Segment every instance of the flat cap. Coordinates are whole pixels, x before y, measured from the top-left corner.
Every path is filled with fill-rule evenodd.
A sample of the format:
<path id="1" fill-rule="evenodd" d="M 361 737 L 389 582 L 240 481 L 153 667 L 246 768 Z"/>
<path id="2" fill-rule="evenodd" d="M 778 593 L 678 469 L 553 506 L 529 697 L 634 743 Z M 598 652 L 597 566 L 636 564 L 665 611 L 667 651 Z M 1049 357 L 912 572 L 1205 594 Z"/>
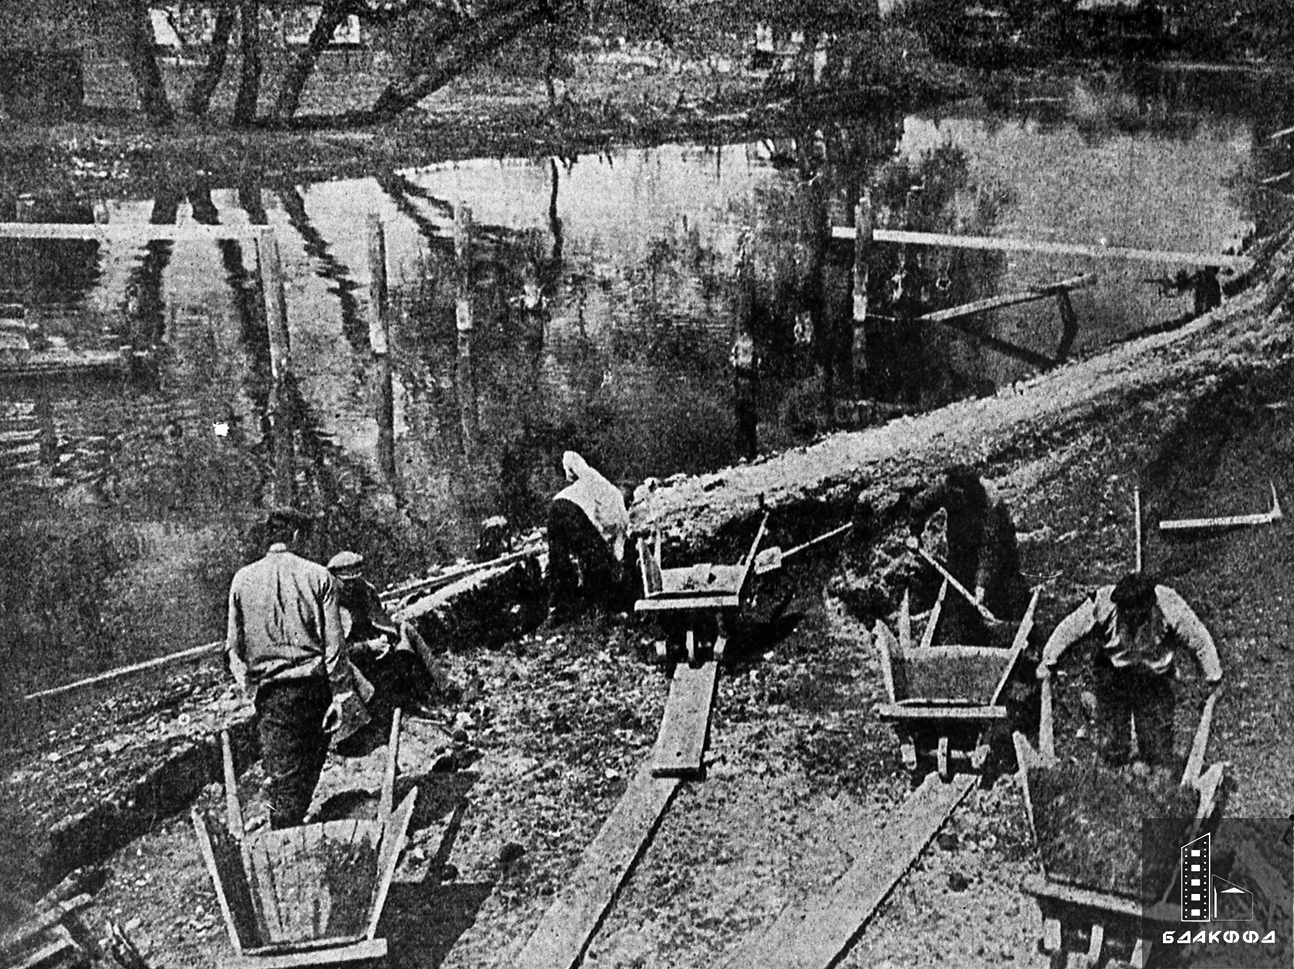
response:
<path id="1" fill-rule="evenodd" d="M 327 564 L 328 569 L 338 578 L 357 578 L 362 575 L 363 556 L 353 551 L 345 550 L 333 556 Z"/>

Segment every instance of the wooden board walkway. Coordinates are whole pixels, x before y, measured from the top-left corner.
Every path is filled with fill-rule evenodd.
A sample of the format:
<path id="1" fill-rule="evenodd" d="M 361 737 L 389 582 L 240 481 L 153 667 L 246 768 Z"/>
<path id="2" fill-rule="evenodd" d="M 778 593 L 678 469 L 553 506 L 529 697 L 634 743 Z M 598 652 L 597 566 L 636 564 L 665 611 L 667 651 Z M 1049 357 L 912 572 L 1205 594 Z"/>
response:
<path id="1" fill-rule="evenodd" d="M 891 814 L 889 823 L 856 846 L 854 865 L 827 891 L 787 906 L 769 928 L 742 947 L 724 963 L 725 969 L 826 969 L 837 960 L 901 877 L 908 871 L 954 809 L 978 781 L 974 776 L 961 776 L 946 784 L 933 774 Z"/>
<path id="2" fill-rule="evenodd" d="M 1211 265 L 1242 271 L 1254 267 L 1253 259 L 1243 256 L 1208 253 L 1195 253 L 1112 246 L 1037 241 L 1008 238 L 930 233 L 897 230 L 875 229 L 872 238 L 875 243 L 883 243 L 1020 252 L 1050 255 L 1151 262 L 1165 264 L 1198 266 Z M 849 226 L 833 226 L 832 238 L 854 240 L 855 229 Z"/>
<path id="3" fill-rule="evenodd" d="M 578 963 L 621 886 L 653 835 L 680 782 L 677 778 L 658 778 L 652 775 L 651 764 L 643 764 L 584 855 L 579 866 L 533 932 L 520 953 L 509 965 L 518 969 L 570 969 Z"/>
<path id="4" fill-rule="evenodd" d="M 696 778 L 702 776 L 717 677 L 717 661 L 709 660 L 696 668 L 682 661 L 675 667 L 652 761 L 652 773 L 659 777 L 664 776 Z"/>

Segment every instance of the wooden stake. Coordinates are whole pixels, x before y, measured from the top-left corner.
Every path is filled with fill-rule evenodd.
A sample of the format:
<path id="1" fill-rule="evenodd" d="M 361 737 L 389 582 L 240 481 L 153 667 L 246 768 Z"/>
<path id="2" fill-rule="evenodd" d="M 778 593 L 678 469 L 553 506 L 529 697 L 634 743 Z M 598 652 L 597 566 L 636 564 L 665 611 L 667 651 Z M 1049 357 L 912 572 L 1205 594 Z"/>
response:
<path id="1" fill-rule="evenodd" d="M 262 227 L 257 236 L 257 251 L 271 355 L 271 372 L 276 381 L 288 372 L 290 344 L 287 320 L 286 295 L 279 248 L 274 230 L 269 227 Z"/>
<path id="2" fill-rule="evenodd" d="M 378 355 L 386 355 L 388 351 L 389 323 L 388 316 L 388 280 L 384 228 L 378 216 L 373 213 L 368 216 L 368 257 L 370 273 L 370 305 L 369 328 L 370 342 L 373 352 Z"/>
<path id="3" fill-rule="evenodd" d="M 1136 545 L 1135 558 L 1135 570 L 1139 573 L 1143 571 L 1143 546 L 1141 505 L 1139 489 L 1134 489 L 1135 538 Z"/>
<path id="4" fill-rule="evenodd" d="M 383 225 L 376 214 L 370 214 L 368 221 L 368 255 L 370 271 L 370 306 L 369 327 L 370 345 L 377 359 L 375 405 L 378 434 L 377 443 L 377 454 L 379 469 L 388 486 L 394 489 L 397 481 L 394 435 L 394 399 L 389 351 L 390 314 L 388 292 L 387 258 Z"/>
<path id="5" fill-rule="evenodd" d="M 466 204 L 459 202 L 454 209 L 454 235 L 456 270 L 456 325 L 459 332 L 470 332 L 474 327 L 471 298 L 472 226 L 472 211 Z"/>
<path id="6" fill-rule="evenodd" d="M 864 194 L 859 200 L 855 208 L 855 230 L 851 230 L 854 240 L 854 262 L 852 278 L 853 295 L 852 306 L 853 333 L 852 360 L 854 391 L 857 392 L 859 376 L 866 370 L 866 322 L 868 306 L 868 259 L 874 235 L 874 220 L 869 198 Z"/>
<path id="7" fill-rule="evenodd" d="M 290 344 L 286 306 L 286 296 L 279 249 L 275 232 L 269 227 L 263 227 L 257 235 L 257 252 L 270 352 L 273 384 L 269 406 L 274 470 L 273 488 L 274 502 L 284 506 L 292 503 L 294 471 L 292 434 L 285 381 L 290 369 Z"/>

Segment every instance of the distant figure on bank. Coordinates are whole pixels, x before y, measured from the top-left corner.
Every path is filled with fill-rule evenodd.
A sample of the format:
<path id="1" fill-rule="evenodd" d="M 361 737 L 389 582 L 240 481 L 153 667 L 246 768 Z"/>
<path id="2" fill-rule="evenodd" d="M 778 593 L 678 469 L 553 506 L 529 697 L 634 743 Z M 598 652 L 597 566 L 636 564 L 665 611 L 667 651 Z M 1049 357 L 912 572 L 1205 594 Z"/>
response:
<path id="1" fill-rule="evenodd" d="M 339 585 L 326 567 L 300 557 L 289 550 L 312 524 L 309 517 L 292 509 L 272 511 L 266 522 L 268 550 L 263 558 L 238 570 L 230 587 L 226 649 L 231 672 L 242 691 L 253 696 L 269 789 L 271 828 L 298 826 L 304 819 L 326 757 L 331 733 L 367 719 L 346 650 L 339 605 Z"/>
<path id="2" fill-rule="evenodd" d="M 730 358 L 734 379 L 734 410 L 740 451 L 747 460 L 754 460 L 758 453 L 759 358 L 753 337 L 749 331 L 744 328 L 738 332 L 731 349 Z"/>
<path id="3" fill-rule="evenodd" d="M 1174 708 L 1173 677 L 1177 648 L 1187 646 L 1194 655 L 1207 683 L 1216 690 L 1223 675 L 1214 640 L 1196 614 L 1177 592 L 1142 573 L 1129 573 L 1116 584 L 1100 588 L 1056 627 L 1045 646 L 1037 673 L 1039 680 L 1050 676 L 1069 646 L 1093 636 L 1095 649 L 1093 670 L 1098 742 L 1107 761 L 1117 766 L 1129 761 L 1132 731 L 1130 721 L 1135 722 L 1139 756 L 1148 766 L 1169 763 L 1174 751 Z"/>
<path id="4" fill-rule="evenodd" d="M 373 684 L 380 701 L 415 715 L 428 714 L 427 704 L 448 685 L 448 679 L 423 638 L 412 624 L 393 619 L 387 611 L 375 586 L 366 580 L 363 573 L 364 557 L 355 552 L 347 550 L 334 554 L 327 567 L 338 583 L 341 623 L 349 654 L 356 666 Z"/>
<path id="5" fill-rule="evenodd" d="M 548 560 L 546 582 L 549 591 L 550 609 L 555 618 L 567 618 L 583 603 L 593 603 L 617 609 L 623 593 L 624 555 L 629 523 L 623 492 L 573 451 L 566 451 L 563 457 L 563 468 L 569 485 L 555 496 L 550 506 L 548 522 Z"/>
<path id="6" fill-rule="evenodd" d="M 1222 288 L 1218 277 L 1220 268 L 1216 266 L 1208 266 L 1196 272 L 1193 289 L 1194 315 L 1198 317 L 1221 305 L 1222 299 Z"/>
<path id="7" fill-rule="evenodd" d="M 930 516 L 940 507 L 946 510 L 947 569 L 996 619 L 1014 621 L 1022 618 L 1029 602 L 1030 591 L 1021 571 L 1015 528 L 1007 503 L 966 465 L 956 464 L 947 468 L 936 482 L 913 499 L 910 510 L 910 522 L 913 533 L 919 536 Z M 979 625 L 979 617 L 967 603 L 953 610 L 963 627 Z"/>

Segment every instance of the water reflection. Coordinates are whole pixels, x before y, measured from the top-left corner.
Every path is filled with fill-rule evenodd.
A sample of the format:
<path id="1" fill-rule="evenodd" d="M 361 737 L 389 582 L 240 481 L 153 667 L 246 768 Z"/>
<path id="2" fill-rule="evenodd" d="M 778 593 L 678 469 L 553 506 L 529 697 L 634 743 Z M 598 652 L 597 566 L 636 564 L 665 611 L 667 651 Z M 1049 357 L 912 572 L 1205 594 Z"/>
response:
<path id="1" fill-rule="evenodd" d="M 0 578 L 13 621 L 0 635 L 0 662 L 18 690 L 217 636 L 229 574 L 257 552 L 247 527 L 269 500 L 289 500 L 327 515 L 314 555 L 354 547 L 390 580 L 475 547 L 479 521 L 501 512 L 521 528 L 540 523 L 548 497 L 561 487 L 561 452 L 574 448 L 617 481 L 705 470 L 802 441 L 873 414 L 928 406 L 1015 379 L 1069 348 L 1082 352 L 1183 311 L 1137 280 L 1147 269 L 1000 253 L 876 246 L 869 269 L 869 325 L 856 341 L 851 311 L 852 246 L 830 240 L 829 226 L 852 223 L 854 203 L 866 189 L 882 227 L 1218 251 L 1236 245 L 1284 203 L 1256 182 L 1291 167 L 1290 146 L 1267 137 L 1287 120 L 1175 79 L 1162 92 L 1138 76 L 1020 85 L 935 114 L 818 120 L 766 142 L 722 147 L 669 146 L 596 158 L 463 162 L 342 183 L 215 185 L 200 175 L 177 181 L 152 199 L 108 204 L 111 222 L 268 225 L 276 229 L 287 288 L 289 352 L 273 351 L 255 248 L 243 239 L 93 245 L 57 255 L 72 266 L 67 289 L 49 290 L 28 251 L 0 252 L 35 325 L 95 346 L 152 348 L 154 364 L 146 373 L 0 383 L 0 470 L 11 499 L 3 525 Z M 1087 271 L 1102 278 L 1069 302 L 1023 306 L 966 322 L 969 333 L 913 321 L 924 313 Z M 384 223 L 389 277 L 389 353 L 374 353 L 366 220 L 373 213 Z M 472 258 L 465 278 L 456 259 L 453 222 L 457 202 L 473 208 Z M 39 297 L 75 302 L 75 315 L 46 313 Z M 471 300 L 471 328 L 459 328 L 461 299 Z"/>

